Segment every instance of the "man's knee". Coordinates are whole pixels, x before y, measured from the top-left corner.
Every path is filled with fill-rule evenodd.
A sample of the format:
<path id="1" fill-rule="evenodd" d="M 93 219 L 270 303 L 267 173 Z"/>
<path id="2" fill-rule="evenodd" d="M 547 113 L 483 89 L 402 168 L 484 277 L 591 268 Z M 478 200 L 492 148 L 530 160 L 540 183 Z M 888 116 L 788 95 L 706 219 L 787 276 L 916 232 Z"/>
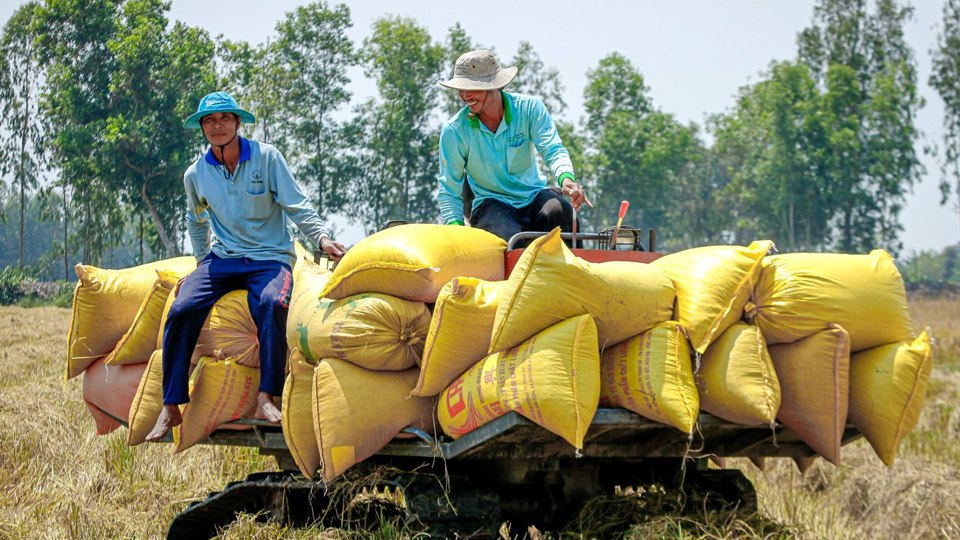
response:
<path id="1" fill-rule="evenodd" d="M 522 231 L 522 227 L 518 221 L 516 214 L 516 210 L 505 203 L 494 200 L 488 200 L 481 204 L 481 205 L 474 214 L 474 220 L 471 221 L 471 226 L 487 231 L 505 240 L 509 240 L 513 235 Z"/>
<path id="2" fill-rule="evenodd" d="M 555 220 L 561 220 L 568 221 L 572 220 L 572 206 L 565 199 L 551 198 L 544 203 L 540 210 L 541 215 L 546 219 Z"/>
<path id="3" fill-rule="evenodd" d="M 564 230 L 569 230 L 573 221 L 573 209 L 571 204 L 560 195 L 550 190 L 545 190 L 545 192 L 540 198 L 541 205 L 538 211 L 537 221 L 540 228 L 549 230 L 555 227 L 559 226 Z"/>
<path id="4" fill-rule="evenodd" d="M 205 308 L 197 303 L 190 301 L 189 297 L 184 296 L 178 298 L 173 302 L 167 315 L 167 324 L 175 325 L 195 319 Z"/>
<path id="5" fill-rule="evenodd" d="M 285 294 L 281 292 L 265 293 L 261 295 L 256 310 L 263 314 L 286 314 L 289 304 L 289 294 Z"/>

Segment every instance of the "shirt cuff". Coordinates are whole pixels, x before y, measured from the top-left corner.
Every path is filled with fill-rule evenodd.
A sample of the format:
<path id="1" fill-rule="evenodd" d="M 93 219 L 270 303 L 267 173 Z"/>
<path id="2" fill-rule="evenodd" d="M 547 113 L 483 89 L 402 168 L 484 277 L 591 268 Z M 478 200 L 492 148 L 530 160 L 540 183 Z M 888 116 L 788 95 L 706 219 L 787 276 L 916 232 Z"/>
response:
<path id="1" fill-rule="evenodd" d="M 573 182 L 577 182 L 576 181 L 575 175 L 571 172 L 564 172 L 559 175 L 557 180 L 558 184 L 558 185 L 562 187 L 563 181 L 563 180 L 568 178 L 572 180 Z"/>
<path id="2" fill-rule="evenodd" d="M 453 220 L 446 223 L 448 225 L 456 225 L 463 226 L 464 224 L 465 223 L 461 220 Z"/>

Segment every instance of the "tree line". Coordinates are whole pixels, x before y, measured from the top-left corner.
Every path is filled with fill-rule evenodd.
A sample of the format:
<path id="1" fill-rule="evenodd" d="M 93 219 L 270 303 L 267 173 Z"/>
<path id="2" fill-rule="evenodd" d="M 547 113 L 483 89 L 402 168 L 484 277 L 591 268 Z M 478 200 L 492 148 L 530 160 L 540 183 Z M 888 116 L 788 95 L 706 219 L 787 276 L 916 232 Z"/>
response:
<path id="1" fill-rule="evenodd" d="M 180 127 L 205 93 L 224 88 L 259 117 L 245 134 L 279 147 L 323 218 L 342 218 L 371 232 L 388 219 L 438 222 L 435 199 L 439 124 L 462 106 L 455 93 L 437 87 L 461 52 L 482 47 L 457 23 L 439 41 L 412 18 L 386 15 L 374 21 L 366 38 L 355 44 L 346 35 L 353 23 L 348 6 L 320 0 L 288 12 L 265 43 L 253 45 L 170 20 L 168 0 L 35 0 L 21 6 L 5 24 L 0 41 L 0 212 L 5 220 L 19 220 L 16 260 L 6 238 L 3 265 L 29 265 L 38 245 L 43 247 L 45 268 L 61 257 L 66 278 L 73 260 L 102 265 L 123 245 L 135 260 L 179 254 L 183 248 L 183 171 L 205 148 L 201 134 Z M 540 96 L 554 115 L 581 180 L 598 207 L 580 216 L 591 228 L 609 224 L 621 199 L 631 200 L 631 222 L 657 230 L 663 249 L 772 238 L 781 251 L 818 250 L 861 252 L 880 246 L 898 252 L 904 198 L 924 172 L 917 151 L 916 113 L 924 103 L 917 90 L 917 58 L 902 34 L 913 9 L 895 0 L 819 0 L 809 26 L 798 35 L 795 59 L 773 61 L 757 82 L 743 86 L 728 110 L 711 115 L 703 126 L 682 123 L 654 103 L 641 70 L 626 56 L 612 51 L 587 72 L 583 119 L 566 120 L 561 71 L 545 64 L 530 44 L 523 41 L 513 55 L 497 52 L 503 64 L 520 66 L 519 76 L 506 90 Z M 941 159 L 943 204 L 960 200 L 960 0 L 946 0 L 930 82 L 946 102 Z M 348 71 L 358 67 L 376 84 L 377 95 L 351 107 Z"/>

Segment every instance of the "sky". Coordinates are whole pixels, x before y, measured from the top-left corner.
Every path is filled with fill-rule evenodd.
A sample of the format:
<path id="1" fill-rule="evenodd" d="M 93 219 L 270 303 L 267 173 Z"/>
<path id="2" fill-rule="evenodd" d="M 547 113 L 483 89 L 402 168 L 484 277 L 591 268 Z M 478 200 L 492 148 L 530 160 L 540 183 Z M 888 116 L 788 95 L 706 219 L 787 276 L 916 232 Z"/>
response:
<path id="1" fill-rule="evenodd" d="M 616 51 L 627 57 L 644 77 L 655 106 L 683 121 L 703 125 L 707 116 L 729 110 L 740 87 L 758 81 L 771 62 L 796 58 L 796 35 L 812 21 L 814 0 L 584 0 L 450 2 L 418 0 L 347 0 L 354 25 L 348 34 L 358 44 L 368 35 L 374 20 L 387 14 L 409 16 L 428 29 L 436 42 L 444 42 L 449 28 L 459 21 L 474 42 L 494 48 L 505 64 L 512 58 L 521 41 L 529 41 L 546 66 L 558 69 L 565 89 L 565 118 L 578 123 L 582 118 L 582 95 L 587 73 L 606 55 Z M 253 1 L 173 0 L 170 17 L 230 39 L 259 44 L 273 35 L 275 24 L 304 1 L 288 0 Z M 942 174 L 935 158 L 924 155 L 922 159 L 927 172 L 908 198 L 900 220 L 906 229 L 901 236 L 906 254 L 922 250 L 937 250 L 960 241 L 960 224 L 955 201 L 941 207 L 938 185 Z M 943 102 L 927 82 L 930 72 L 930 55 L 942 22 L 943 0 L 913 0 L 914 16 L 904 31 L 917 59 L 920 93 L 927 103 L 917 115 L 917 126 L 926 136 L 917 146 L 942 145 Z M 354 102 L 376 94 L 374 84 L 358 69 L 351 73 Z M 0 20 L 6 21 L 22 0 L 0 0 Z M 342 227 L 341 240 L 350 245 L 363 236 L 359 227 Z"/>

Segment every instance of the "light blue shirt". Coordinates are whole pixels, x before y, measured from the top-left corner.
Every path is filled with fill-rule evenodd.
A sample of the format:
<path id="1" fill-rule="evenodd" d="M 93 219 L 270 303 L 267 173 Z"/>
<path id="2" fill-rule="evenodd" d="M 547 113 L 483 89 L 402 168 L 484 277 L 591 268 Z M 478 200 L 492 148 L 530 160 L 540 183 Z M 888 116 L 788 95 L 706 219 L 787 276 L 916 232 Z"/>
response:
<path id="1" fill-rule="evenodd" d="M 477 117 L 469 114 L 469 108 L 465 107 L 443 125 L 440 136 L 440 169 L 437 200 L 444 223 L 463 222 L 462 190 L 464 179 L 468 181 L 475 196 L 472 209 L 476 209 L 485 199 L 494 198 L 518 208 L 528 206 L 547 183 L 538 170 L 535 159 L 534 148 L 539 152 L 559 184 L 566 177 L 573 179 L 573 167 L 567 150 L 563 145 L 552 119 L 541 100 L 531 96 L 501 92 L 504 105 L 504 117 L 494 134 Z"/>
<path id="2" fill-rule="evenodd" d="M 305 235 L 319 246 L 320 240 L 326 234 L 319 216 L 293 178 L 281 153 L 270 145 L 239 138 L 241 149 L 240 161 L 232 177 L 225 179 L 225 170 L 210 150 L 190 166 L 184 174 L 184 184 L 188 201 L 187 227 L 195 255 L 199 261 L 211 251 L 221 258 L 235 258 L 244 257 L 256 260 L 275 260 L 292 265 L 296 258 L 288 221 L 293 221 Z M 211 247 L 210 228 L 214 236 Z"/>

